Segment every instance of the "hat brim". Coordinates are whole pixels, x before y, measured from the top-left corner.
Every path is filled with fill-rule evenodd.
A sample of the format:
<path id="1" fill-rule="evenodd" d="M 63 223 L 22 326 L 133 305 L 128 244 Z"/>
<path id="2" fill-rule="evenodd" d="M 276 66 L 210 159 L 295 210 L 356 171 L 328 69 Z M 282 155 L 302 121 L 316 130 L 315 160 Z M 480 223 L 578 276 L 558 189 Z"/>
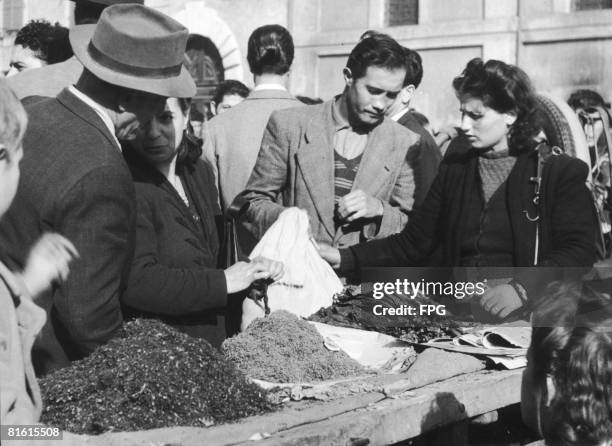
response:
<path id="1" fill-rule="evenodd" d="M 95 24 L 91 25 L 79 25 L 72 28 L 69 35 L 70 43 L 76 57 L 82 64 L 89 71 L 99 78 L 111 84 L 135 90 L 142 91 L 166 97 L 172 97 L 187 98 L 195 96 L 196 92 L 195 82 L 185 66 L 181 66 L 181 70 L 179 75 L 175 77 L 156 79 L 122 73 L 102 65 L 92 58 L 87 48 L 96 28 Z"/>

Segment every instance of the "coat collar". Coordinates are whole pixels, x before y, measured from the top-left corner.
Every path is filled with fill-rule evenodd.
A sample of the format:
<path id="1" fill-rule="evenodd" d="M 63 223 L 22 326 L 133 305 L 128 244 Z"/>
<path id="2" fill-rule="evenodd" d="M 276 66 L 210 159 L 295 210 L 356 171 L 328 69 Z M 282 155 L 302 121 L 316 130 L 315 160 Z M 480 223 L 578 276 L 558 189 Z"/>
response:
<path id="1" fill-rule="evenodd" d="M 266 89 L 264 90 L 260 90 L 252 91 L 249 95 L 245 100 L 246 101 L 258 100 L 265 99 L 286 99 L 298 101 L 292 94 L 285 90 L 271 89 Z"/>
<path id="2" fill-rule="evenodd" d="M 96 112 L 96 111 L 76 96 L 67 88 L 66 88 L 58 94 L 57 99 L 61 104 L 71 111 L 77 116 L 99 130 L 111 144 L 120 150 L 122 148 L 117 146 L 117 140 L 115 136 L 111 134 L 107 126 Z"/>

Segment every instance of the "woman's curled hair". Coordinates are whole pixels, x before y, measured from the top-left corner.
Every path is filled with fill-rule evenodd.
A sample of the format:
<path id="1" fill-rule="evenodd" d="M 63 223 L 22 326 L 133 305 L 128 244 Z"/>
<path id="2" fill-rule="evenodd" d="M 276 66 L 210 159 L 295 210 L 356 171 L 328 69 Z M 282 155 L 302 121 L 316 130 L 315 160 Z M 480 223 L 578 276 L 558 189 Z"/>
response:
<path id="1" fill-rule="evenodd" d="M 552 284 L 546 295 L 538 304 L 533 314 L 533 332 L 529 355 L 530 361 L 533 361 L 535 378 L 539 382 L 545 382 L 547 376 L 551 377 L 556 390 L 550 406 L 551 417 L 548 432 L 542 432 L 548 444 L 563 446 L 576 445 L 601 446 L 604 441 L 612 438 L 612 300 L 606 295 L 599 293 L 580 283 Z"/>
<path id="2" fill-rule="evenodd" d="M 468 63 L 462 74 L 454 79 L 452 84 L 458 97 L 472 97 L 482 100 L 485 106 L 493 109 L 499 113 L 511 113 L 516 115 L 516 120 L 509 130 L 508 139 L 510 149 L 515 153 L 531 149 L 535 144 L 534 139 L 540 128 L 536 113 L 536 101 L 534 88 L 527 74 L 519 67 L 496 60 L 489 60 L 485 63 L 481 58 L 475 58 Z"/>

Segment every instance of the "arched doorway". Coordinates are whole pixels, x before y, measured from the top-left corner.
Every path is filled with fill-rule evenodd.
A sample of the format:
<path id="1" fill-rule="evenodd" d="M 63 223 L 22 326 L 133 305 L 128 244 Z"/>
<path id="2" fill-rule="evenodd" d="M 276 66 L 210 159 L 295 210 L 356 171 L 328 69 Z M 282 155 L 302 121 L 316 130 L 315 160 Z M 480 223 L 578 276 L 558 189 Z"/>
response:
<path id="1" fill-rule="evenodd" d="M 243 67 L 240 51 L 235 36 L 225 21 L 221 19 L 215 10 L 205 6 L 203 1 L 192 1 L 185 4 L 184 8 L 171 16 L 187 27 L 191 34 L 188 41 L 186 55 L 188 68 L 195 80 L 198 88 L 195 103 L 196 108 L 205 114 L 213 92 L 219 82 L 229 79 L 243 80 Z"/>
<path id="2" fill-rule="evenodd" d="M 191 34 L 187 43 L 186 58 L 186 65 L 190 73 L 196 82 L 197 92 L 194 103 L 197 109 L 205 115 L 206 111 L 205 107 L 209 103 L 217 85 L 225 79 L 223 63 L 221 56 L 217 48 L 209 38 L 196 34 Z"/>

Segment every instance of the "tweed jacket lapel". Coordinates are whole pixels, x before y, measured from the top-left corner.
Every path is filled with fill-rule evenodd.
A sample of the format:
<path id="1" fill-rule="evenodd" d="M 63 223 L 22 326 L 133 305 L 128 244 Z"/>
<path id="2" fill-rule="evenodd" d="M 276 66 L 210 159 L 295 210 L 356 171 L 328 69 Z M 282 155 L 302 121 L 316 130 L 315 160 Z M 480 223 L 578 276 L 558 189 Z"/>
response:
<path id="1" fill-rule="evenodd" d="M 388 183 L 390 174 L 394 169 L 389 163 L 399 162 L 393 154 L 397 149 L 394 144 L 393 131 L 391 127 L 392 123 L 386 119 L 382 123 L 376 126 L 369 134 L 365 150 L 356 175 L 353 185 L 352 190 L 362 189 L 367 194 L 375 197 L 382 187 Z"/>
<path id="2" fill-rule="evenodd" d="M 119 150 L 120 150 L 114 137 L 110 133 L 108 128 L 94 110 L 74 95 L 66 88 L 59 93 L 57 100 L 64 106 L 80 118 L 99 130 L 109 142 L 111 144 Z"/>
<path id="3" fill-rule="evenodd" d="M 307 125 L 304 134 L 305 144 L 298 149 L 297 156 L 298 168 L 305 183 L 321 221 L 332 238 L 335 231 L 333 219 L 334 207 L 333 135 L 334 127 L 331 108 L 333 101 L 327 101 L 322 108 L 322 112 L 315 114 Z"/>

